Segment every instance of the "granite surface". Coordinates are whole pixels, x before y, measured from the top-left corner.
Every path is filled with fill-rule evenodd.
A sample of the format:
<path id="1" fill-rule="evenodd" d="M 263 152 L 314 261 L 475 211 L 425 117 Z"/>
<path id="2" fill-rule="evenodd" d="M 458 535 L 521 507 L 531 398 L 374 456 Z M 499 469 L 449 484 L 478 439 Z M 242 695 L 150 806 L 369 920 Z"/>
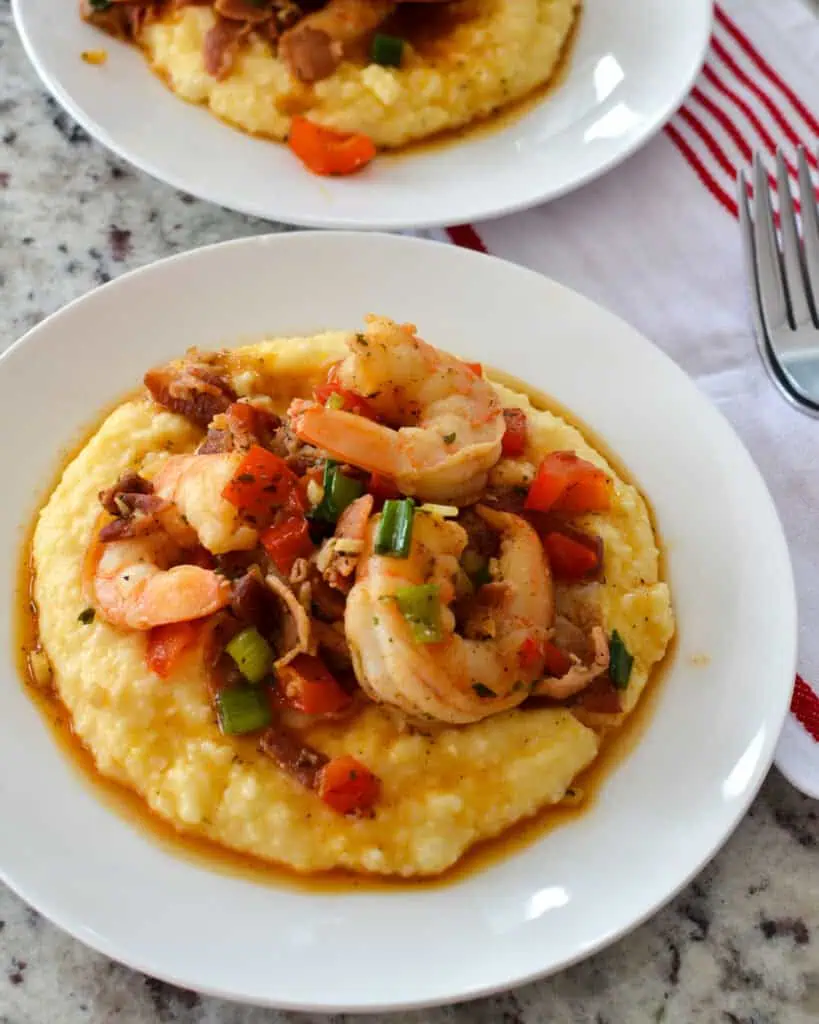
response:
<path id="1" fill-rule="evenodd" d="M 797 794 L 774 770 L 737 833 L 702 875 L 661 913 L 611 949 L 554 978 L 492 1000 L 395 1017 L 400 1024 L 536 1024 L 639 1024 L 644 1021 L 671 1024 L 808 1024 L 819 1020 L 819 805 Z M 85 135 L 44 92 L 27 62 L 12 25 L 8 0 L 0 0 L 0 344 L 6 345 L 62 304 L 119 274 L 160 257 L 219 240 L 272 230 L 269 224 L 224 211 L 163 186 L 114 159 Z M 255 1024 L 330 1020 L 242 1007 L 179 990 L 119 966 L 68 938 L 0 885 L 0 1024 Z M 612 881 L 628 865 L 613 867 Z"/>

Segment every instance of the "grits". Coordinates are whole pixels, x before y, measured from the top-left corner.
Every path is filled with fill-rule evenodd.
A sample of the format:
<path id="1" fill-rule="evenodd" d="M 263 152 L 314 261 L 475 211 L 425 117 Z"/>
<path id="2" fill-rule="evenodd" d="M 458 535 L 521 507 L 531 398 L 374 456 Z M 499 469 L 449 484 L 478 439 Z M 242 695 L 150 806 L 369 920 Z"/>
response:
<path id="1" fill-rule="evenodd" d="M 579 0 L 477 0 L 475 16 L 458 24 L 440 45 L 412 52 L 400 69 L 344 62 L 331 76 L 306 89 L 294 80 L 284 62 L 256 37 L 246 44 L 233 71 L 222 82 L 206 73 L 202 54 L 205 35 L 215 22 L 211 7 L 190 6 L 148 24 L 138 39 L 155 71 L 185 100 L 209 107 L 216 116 L 249 133 L 284 141 L 294 112 L 339 131 L 366 133 L 379 148 L 392 148 L 476 121 L 523 97 L 550 79 L 558 66 L 578 13 Z"/>
<path id="2" fill-rule="evenodd" d="M 157 814 L 182 831 L 306 872 L 342 867 L 356 871 L 406 876 L 436 874 L 455 863 L 470 846 L 563 799 L 574 777 L 594 759 L 601 743 L 598 734 L 564 708 L 506 712 L 463 728 L 442 728 L 430 735 L 400 731 L 392 716 L 373 704 L 349 722 L 313 724 L 305 734 L 308 742 L 331 755 L 350 752 L 381 778 L 382 795 L 373 819 L 353 819 L 337 814 L 287 776 L 250 741 L 222 735 L 216 725 L 198 656 L 189 654 L 171 680 L 161 680 L 146 669 L 144 635 L 117 631 L 98 616 L 88 625 L 77 620 L 89 602 L 83 594 L 83 560 L 98 517 L 97 494 L 128 468 L 142 468 L 149 477 L 169 453 L 191 451 L 202 434 L 187 421 L 140 397 L 117 407 L 68 467 L 37 521 L 33 539 L 34 595 L 39 612 L 40 639 L 52 665 L 57 692 L 70 713 L 76 735 L 92 755 L 100 772 L 135 790 Z M 499 385 L 503 403 L 527 410 L 531 453 L 571 448 L 611 473 L 616 487 L 610 513 L 595 517 L 595 529 L 605 537 L 605 582 L 593 587 L 606 631 L 617 628 L 634 657 L 634 666 L 623 707 L 633 708 L 655 663 L 662 657 L 674 629 L 668 587 L 658 579 L 658 552 L 646 506 L 637 491 L 620 480 L 576 430 L 556 415 L 534 409 L 525 397 Z M 274 377 L 279 385 L 273 401 L 282 409 L 346 352 L 343 333 L 329 333 L 310 339 L 277 339 L 235 350 L 230 357 L 233 382 L 242 393 L 269 392 Z M 564 608 L 588 599 L 592 585 L 559 587 L 558 601 Z"/>

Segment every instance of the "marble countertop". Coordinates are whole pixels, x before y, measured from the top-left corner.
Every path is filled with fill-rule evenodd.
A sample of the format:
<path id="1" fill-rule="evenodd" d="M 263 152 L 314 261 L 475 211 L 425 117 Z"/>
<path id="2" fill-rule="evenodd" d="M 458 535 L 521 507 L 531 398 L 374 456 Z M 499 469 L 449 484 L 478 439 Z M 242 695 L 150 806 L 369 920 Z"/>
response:
<path id="1" fill-rule="evenodd" d="M 807 1024 L 819 1021 L 819 804 L 798 795 L 774 769 L 746 819 L 713 863 L 661 913 L 613 947 L 563 974 L 492 1000 L 395 1017 L 402 1024 L 540 1024 L 640 1024 L 644 1021 L 671 1024 Z M 4 347 L 46 315 L 98 284 L 152 260 L 211 242 L 270 231 L 271 225 L 222 210 L 161 185 L 108 155 L 61 111 L 36 80 L 13 28 L 8 0 L 0 0 L 0 342 Z M 282 1024 L 308 1018 L 238 1006 L 177 989 L 115 964 L 68 938 L 0 885 L 0 1024 L 263 1024 Z"/>

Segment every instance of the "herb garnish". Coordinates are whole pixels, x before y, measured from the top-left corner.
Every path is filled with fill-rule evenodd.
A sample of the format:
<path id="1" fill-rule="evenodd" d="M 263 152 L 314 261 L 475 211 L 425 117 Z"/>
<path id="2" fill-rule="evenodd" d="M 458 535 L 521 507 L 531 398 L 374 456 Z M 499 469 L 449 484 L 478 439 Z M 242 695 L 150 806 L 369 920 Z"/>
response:
<path id="1" fill-rule="evenodd" d="M 629 681 L 634 660 L 617 630 L 613 630 L 610 642 L 610 656 L 609 675 L 614 686 L 618 689 L 625 689 Z"/>

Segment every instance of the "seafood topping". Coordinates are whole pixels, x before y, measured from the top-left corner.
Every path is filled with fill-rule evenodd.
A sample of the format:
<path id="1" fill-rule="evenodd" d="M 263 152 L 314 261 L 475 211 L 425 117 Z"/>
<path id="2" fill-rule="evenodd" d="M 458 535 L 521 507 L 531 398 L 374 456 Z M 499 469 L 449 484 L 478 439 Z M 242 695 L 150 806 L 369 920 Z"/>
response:
<path id="1" fill-rule="evenodd" d="M 334 373 L 344 389 L 364 397 L 382 423 L 340 408 L 298 400 L 290 406 L 290 417 L 297 436 L 339 459 L 394 480 L 401 493 L 434 502 L 440 501 L 461 505 L 474 501 L 486 485 L 488 474 L 500 456 L 505 424 L 501 404 L 493 387 L 461 361 L 437 350 L 418 337 L 412 325 L 400 326 L 384 318 L 369 317 L 365 333 L 350 336 L 350 353 Z"/>
<path id="2" fill-rule="evenodd" d="M 413 327 L 370 316 L 364 332 L 349 336 L 347 353 L 308 399 L 294 399 L 284 420 L 271 411 L 271 395 L 240 400 L 220 358 L 198 354 L 149 372 L 144 379 L 152 399 L 207 432 L 196 451 L 157 458 L 145 475 L 130 469 L 100 495 L 102 521 L 88 552 L 85 583 L 92 614 L 118 629 L 145 635 L 147 668 L 170 685 L 183 666 L 201 664 L 219 727 L 227 735 L 257 734 L 259 749 L 337 814 L 373 814 L 380 797 L 380 782 L 368 767 L 345 752 L 332 758 L 307 742 L 303 729 L 318 719 L 346 720 L 368 704 L 381 705 L 405 724 L 463 726 L 540 700 L 616 715 L 635 662 L 616 630 L 608 637 L 599 621 L 575 622 L 555 612 L 565 588 L 592 588 L 603 576 L 604 550 L 588 523 L 611 502 L 612 482 L 602 469 L 567 451 L 550 452 L 535 466 L 522 458 L 532 445 L 524 410 L 504 408 L 482 368 L 438 351 L 421 339 Z M 289 46 L 327 24 L 345 5 L 331 3 L 291 30 Z M 247 24 L 245 0 L 219 0 L 219 10 L 232 25 Z M 373 5 L 369 24 L 394 4 Z M 515 488 L 519 501 L 503 502 L 504 489 Z M 571 520 L 584 514 L 583 530 Z"/>

